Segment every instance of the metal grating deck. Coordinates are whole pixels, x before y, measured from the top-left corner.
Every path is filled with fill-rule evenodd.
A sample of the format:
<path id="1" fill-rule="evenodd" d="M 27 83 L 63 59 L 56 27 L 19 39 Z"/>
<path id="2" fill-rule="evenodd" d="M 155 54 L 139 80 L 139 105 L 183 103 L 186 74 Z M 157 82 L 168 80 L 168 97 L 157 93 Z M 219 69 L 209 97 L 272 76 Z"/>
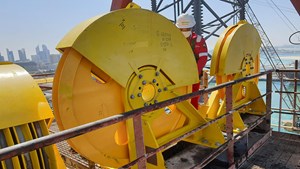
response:
<path id="1" fill-rule="evenodd" d="M 249 159 L 242 165 L 241 169 L 300 169 L 300 136 L 298 135 L 286 134 L 287 133 L 272 132 L 272 135 L 267 141 L 259 150 L 255 152 L 253 156 Z"/>
<path id="2" fill-rule="evenodd" d="M 66 167 L 70 168 L 71 169 L 101 169 L 101 167 L 96 164 L 92 162 L 91 162 L 80 155 L 73 150 L 71 148 L 67 141 L 63 141 L 56 144 L 61 155 L 65 163 Z M 51 126 L 50 129 L 50 133 L 54 133 L 59 131 L 59 129 L 55 121 L 54 121 Z"/>

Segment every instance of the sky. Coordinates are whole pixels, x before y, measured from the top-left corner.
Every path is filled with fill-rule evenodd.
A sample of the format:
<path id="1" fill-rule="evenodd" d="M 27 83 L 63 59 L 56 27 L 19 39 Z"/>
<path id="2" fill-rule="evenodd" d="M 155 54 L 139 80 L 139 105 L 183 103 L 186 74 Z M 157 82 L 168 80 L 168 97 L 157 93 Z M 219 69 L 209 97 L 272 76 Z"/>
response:
<path id="1" fill-rule="evenodd" d="M 15 58 L 18 59 L 18 49 L 25 48 L 28 59 L 32 55 L 34 55 L 36 46 L 46 44 L 51 53 L 57 54 L 58 52 L 55 48 L 58 43 L 64 36 L 68 32 L 79 23 L 94 16 L 110 12 L 111 0 L 25 0 L 1 0 L 0 5 L 0 53 L 7 61 L 6 48 L 7 48 L 13 51 Z M 288 45 L 289 43 L 288 38 L 291 34 L 300 29 L 300 17 L 289 0 L 250 0 L 250 4 L 261 24 L 272 42 L 275 46 Z M 224 9 L 220 4 L 220 0 L 206 0 L 218 14 L 222 13 Z M 132 0 L 143 8 L 150 9 L 150 0 Z M 204 10 L 204 23 L 209 21 L 212 17 L 207 10 Z M 216 40 L 209 40 L 208 45 L 209 49 L 213 49 Z M 172 12 L 167 11 L 162 14 L 167 17 L 172 16 Z M 273 3 L 277 4 L 276 8 Z"/>

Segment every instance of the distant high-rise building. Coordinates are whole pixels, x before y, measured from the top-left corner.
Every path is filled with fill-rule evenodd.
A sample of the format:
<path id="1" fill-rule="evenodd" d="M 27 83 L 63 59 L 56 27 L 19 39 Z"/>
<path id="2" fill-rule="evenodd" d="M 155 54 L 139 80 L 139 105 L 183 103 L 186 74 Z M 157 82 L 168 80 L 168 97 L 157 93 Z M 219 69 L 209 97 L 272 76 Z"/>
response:
<path id="1" fill-rule="evenodd" d="M 8 61 L 10 62 L 14 62 L 15 61 L 13 51 L 11 51 L 8 49 L 6 49 L 7 53 Z"/>
<path id="2" fill-rule="evenodd" d="M 36 54 L 39 54 L 40 53 L 39 46 L 38 46 L 34 49 L 36 50 Z"/>
<path id="3" fill-rule="evenodd" d="M 31 60 L 34 62 L 39 63 L 40 62 L 38 56 L 36 55 L 31 55 Z"/>
<path id="4" fill-rule="evenodd" d="M 58 63 L 61 57 L 61 54 L 50 54 L 50 60 L 52 64 L 54 64 Z"/>
<path id="5" fill-rule="evenodd" d="M 50 52 L 47 48 L 46 45 L 42 45 L 42 49 L 41 51 L 38 45 L 36 48 L 36 55 L 38 58 L 39 62 L 46 63 L 50 63 Z"/>
<path id="6" fill-rule="evenodd" d="M 48 50 L 47 46 L 43 44 L 42 47 L 44 53 L 48 56 L 50 55 L 50 51 Z"/>
<path id="7" fill-rule="evenodd" d="M 1 55 L 1 52 L 0 54 L 0 62 L 6 61 L 4 60 L 4 56 Z"/>
<path id="8" fill-rule="evenodd" d="M 25 54 L 25 49 L 23 48 L 19 50 L 18 51 L 19 56 L 21 62 L 22 60 L 23 62 L 27 60 L 26 53 Z"/>

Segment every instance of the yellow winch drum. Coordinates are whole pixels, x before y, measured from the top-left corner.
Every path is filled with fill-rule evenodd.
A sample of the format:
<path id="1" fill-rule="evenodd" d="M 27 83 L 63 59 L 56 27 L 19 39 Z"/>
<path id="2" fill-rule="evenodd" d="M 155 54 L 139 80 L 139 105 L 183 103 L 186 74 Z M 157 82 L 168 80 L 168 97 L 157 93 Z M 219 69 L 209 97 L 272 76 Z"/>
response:
<path id="1" fill-rule="evenodd" d="M 235 25 L 229 26 L 220 36 L 215 46 L 211 62 L 210 74 L 215 76 L 217 85 L 249 76 L 259 72 L 260 60 L 260 56 L 259 52 L 261 44 L 261 39 L 255 27 L 246 21 L 242 20 Z M 257 85 L 258 83 L 258 78 L 252 79 L 238 83 L 232 86 L 232 103 L 234 108 L 235 108 L 261 96 L 260 92 Z M 215 91 L 211 94 L 207 105 L 201 107 L 205 113 L 208 119 L 214 119 L 226 113 L 225 94 L 225 89 L 219 89 L 221 90 Z M 266 112 L 266 105 L 261 97 L 253 103 L 240 110 L 233 113 L 233 127 L 235 132 L 239 132 L 245 129 L 246 127 L 239 113 L 245 113 L 257 115 L 264 115 Z M 223 119 L 218 122 L 221 129 L 225 132 L 226 124 L 225 118 Z"/>
<path id="2" fill-rule="evenodd" d="M 191 85 L 199 81 L 197 67 L 191 47 L 178 28 L 166 18 L 154 12 L 142 9 L 122 9 L 100 16 L 95 17 L 81 23 L 68 33 L 61 41 L 56 48 L 63 53 L 55 75 L 53 90 L 53 107 L 58 126 L 62 130 L 66 129 L 153 104 L 191 92 Z M 136 159 L 135 134 L 132 119 L 125 121 L 94 131 L 72 139 L 68 140 L 69 144 L 81 155 L 103 166 L 112 167 L 120 167 Z M 142 115 L 145 148 L 146 152 L 157 148 L 208 121 L 187 101 L 173 105 Z M 186 141 L 211 147 L 217 147 L 224 142 L 224 138 L 216 123 L 198 132 L 184 141 Z M 165 168 L 164 159 L 160 151 L 154 160 L 148 160 L 146 168 Z"/>
<path id="3" fill-rule="evenodd" d="M 52 112 L 40 88 L 31 76 L 24 69 L 17 65 L 9 63 L 0 63 L 0 108 L 0 148 L 4 148 L 44 136 L 49 134 L 46 122 L 48 122 L 53 116 Z M 3 161 L 1 161 L 0 168 L 5 169 L 39 169 L 43 168 L 48 169 L 60 169 L 65 167 L 59 154 L 56 147 L 54 145 L 35 150 Z"/>

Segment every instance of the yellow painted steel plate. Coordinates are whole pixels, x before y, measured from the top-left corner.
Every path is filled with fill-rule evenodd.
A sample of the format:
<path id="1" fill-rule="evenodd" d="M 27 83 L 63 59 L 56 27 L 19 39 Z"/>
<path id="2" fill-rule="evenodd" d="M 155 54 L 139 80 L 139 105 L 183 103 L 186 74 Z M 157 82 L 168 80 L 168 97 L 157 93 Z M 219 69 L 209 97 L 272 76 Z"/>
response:
<path id="1" fill-rule="evenodd" d="M 57 47 L 63 54 L 57 69 L 54 80 L 53 93 L 53 102 L 54 110 L 57 122 L 61 130 L 66 129 L 121 113 L 140 106 L 144 106 L 144 104 L 134 103 L 130 103 L 131 107 L 126 107 L 126 102 L 131 98 L 131 94 L 136 94 L 132 98 L 137 98 L 139 88 L 134 88 L 139 81 L 131 81 L 131 77 L 139 78 L 140 74 L 147 80 L 146 84 L 141 93 L 141 98 L 146 102 L 155 103 L 155 98 L 160 98 L 169 99 L 164 97 L 157 97 L 159 86 L 162 91 L 172 92 L 170 90 L 190 85 L 198 81 L 197 68 L 193 53 L 190 46 L 180 31 L 168 20 L 160 15 L 147 10 L 139 9 L 122 9 L 102 16 L 98 16 L 81 23 L 64 37 Z M 116 124 L 69 140 L 70 145 L 80 154 L 97 163 L 112 167 L 119 167 L 129 162 L 130 158 L 130 151 L 128 145 L 130 140 L 127 131 L 132 129 L 127 127 L 124 121 Z M 159 76 L 164 78 L 158 79 L 155 84 L 151 78 L 156 77 L 155 72 L 160 72 Z M 148 71 L 143 72 L 144 68 Z"/>
<path id="2" fill-rule="evenodd" d="M 215 75 L 215 74 L 220 76 L 225 75 L 229 75 L 242 72 L 243 66 L 242 68 L 243 59 L 247 56 L 251 56 L 255 60 L 259 53 L 261 42 L 260 36 L 254 26 L 250 24 L 245 21 L 240 21 L 237 25 L 227 28 L 225 32 L 220 36 L 223 37 L 219 39 L 214 50 L 211 67 L 211 75 Z"/>
<path id="3" fill-rule="evenodd" d="M 47 135 L 49 135 L 48 128 L 45 122 L 54 117 L 51 109 L 43 93 L 35 81 L 26 70 L 16 64 L 8 63 L 0 63 L 0 130 L 0 148 L 9 147 L 24 142 Z M 40 149 L 5 160 L 5 163 L 0 164 L 0 168 L 4 167 L 11 168 L 20 169 L 25 167 L 29 168 L 29 166 L 36 168 L 42 168 L 61 169 L 66 168 L 60 156 L 56 156 L 59 152 L 54 144 Z"/>
<path id="4" fill-rule="evenodd" d="M 168 20 L 160 15 L 150 11 L 141 9 L 122 9 L 105 15 L 92 18 L 78 25 L 65 36 L 57 46 L 58 50 L 62 51 L 66 48 L 71 47 L 77 51 L 83 56 L 101 69 L 123 87 L 125 87 L 127 82 L 133 71 L 145 65 L 153 65 L 157 66 L 164 71 L 169 78 L 173 81 L 176 86 L 185 86 L 198 82 L 197 74 L 193 73 L 196 71 L 195 61 L 193 57 L 189 57 L 193 54 L 188 43 L 177 28 Z"/>
<path id="5" fill-rule="evenodd" d="M 23 124 L 30 122 L 53 118 L 52 110 L 50 108 L 47 101 L 38 85 L 25 69 L 19 66 L 14 64 L 2 64 L 0 67 L 0 113 L 0 119 L 2 119 L 0 123 L 0 129 L 6 128 Z M 8 120 L 2 120 L 4 119 L 10 119 Z"/>
<path id="6" fill-rule="evenodd" d="M 228 27 L 221 35 L 214 49 L 211 65 L 211 69 L 210 74 L 216 76 L 216 84 L 219 84 L 242 78 L 259 72 L 259 51 L 261 43 L 260 37 L 254 26 L 244 21 L 240 21 L 238 24 Z M 236 107 L 246 103 L 261 95 L 257 87 L 258 77 L 244 82 L 233 85 L 232 89 L 233 107 Z M 238 132 L 242 130 L 246 127 L 240 116 L 239 112 L 246 112 L 251 114 L 262 115 L 265 111 L 265 105 L 262 99 L 260 99 L 254 103 L 258 105 L 252 104 L 245 109 L 234 113 L 233 120 L 233 124 L 234 130 Z M 225 89 L 221 89 L 211 95 L 212 96 L 209 100 L 210 106 L 207 112 L 208 117 L 215 118 L 225 113 L 225 108 L 224 110 L 225 103 L 224 101 L 220 104 L 218 100 L 225 100 Z M 225 121 L 223 118 L 219 123 L 219 124 L 224 131 Z M 257 107 L 261 107 L 258 111 Z"/>

